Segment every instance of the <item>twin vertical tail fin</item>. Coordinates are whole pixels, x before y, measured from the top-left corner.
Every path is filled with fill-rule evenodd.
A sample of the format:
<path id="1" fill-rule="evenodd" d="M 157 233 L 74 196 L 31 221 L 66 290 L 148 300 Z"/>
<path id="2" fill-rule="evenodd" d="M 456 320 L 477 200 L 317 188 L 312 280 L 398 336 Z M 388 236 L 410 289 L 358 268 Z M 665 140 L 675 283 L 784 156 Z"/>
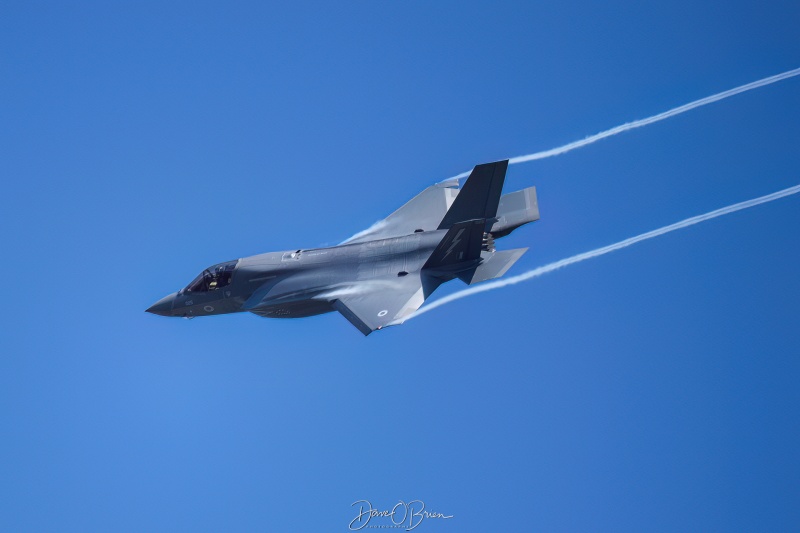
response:
<path id="1" fill-rule="evenodd" d="M 438 229 L 449 229 L 458 223 L 476 219 L 493 220 L 496 216 L 501 194 L 508 165 L 508 160 L 484 164 L 475 166 L 472 172 L 439 225 Z"/>
<path id="2" fill-rule="evenodd" d="M 484 234 L 495 221 L 508 163 L 507 160 L 497 162 L 477 165 L 472 172 L 437 228 L 448 230 L 423 267 L 430 271 L 446 271 L 455 272 L 471 266 L 475 266 L 481 262 L 481 252 L 485 245 Z"/>
<path id="3" fill-rule="evenodd" d="M 477 262 L 480 258 L 486 224 L 486 219 L 476 219 L 456 223 L 449 229 L 422 268 L 430 270 L 451 270 L 466 262 Z"/>

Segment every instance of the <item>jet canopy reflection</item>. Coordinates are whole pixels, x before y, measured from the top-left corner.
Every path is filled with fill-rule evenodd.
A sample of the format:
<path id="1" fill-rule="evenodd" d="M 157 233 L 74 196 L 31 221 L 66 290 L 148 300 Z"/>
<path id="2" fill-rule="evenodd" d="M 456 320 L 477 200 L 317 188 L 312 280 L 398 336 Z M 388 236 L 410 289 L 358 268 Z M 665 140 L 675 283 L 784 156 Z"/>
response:
<path id="1" fill-rule="evenodd" d="M 186 292 L 192 292 L 196 293 L 213 291 L 224 287 L 230 284 L 234 270 L 239 260 L 219 264 L 206 269 L 193 280 L 184 290 Z"/>

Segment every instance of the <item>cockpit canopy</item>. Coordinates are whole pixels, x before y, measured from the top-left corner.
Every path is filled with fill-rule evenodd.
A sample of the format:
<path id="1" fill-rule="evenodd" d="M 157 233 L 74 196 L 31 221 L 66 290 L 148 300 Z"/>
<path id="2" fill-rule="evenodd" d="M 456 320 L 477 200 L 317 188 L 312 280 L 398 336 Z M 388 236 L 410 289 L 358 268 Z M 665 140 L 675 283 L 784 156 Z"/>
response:
<path id="1" fill-rule="evenodd" d="M 239 260 L 219 264 L 211 267 L 205 270 L 192 281 L 184 290 L 186 292 L 207 292 L 217 290 L 230 284 L 234 270 Z"/>

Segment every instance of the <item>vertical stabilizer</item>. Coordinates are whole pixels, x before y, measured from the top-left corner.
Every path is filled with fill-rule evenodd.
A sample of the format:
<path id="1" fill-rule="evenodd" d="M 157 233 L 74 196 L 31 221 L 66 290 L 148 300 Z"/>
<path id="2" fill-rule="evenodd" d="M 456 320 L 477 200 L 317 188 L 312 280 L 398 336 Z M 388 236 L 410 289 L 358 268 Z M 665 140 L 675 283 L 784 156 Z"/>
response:
<path id="1" fill-rule="evenodd" d="M 498 161 L 498 162 L 483 164 L 475 166 L 472 172 L 439 225 L 438 229 L 449 229 L 457 223 L 477 219 L 491 220 L 496 217 L 506 172 L 508 165 L 508 160 Z"/>

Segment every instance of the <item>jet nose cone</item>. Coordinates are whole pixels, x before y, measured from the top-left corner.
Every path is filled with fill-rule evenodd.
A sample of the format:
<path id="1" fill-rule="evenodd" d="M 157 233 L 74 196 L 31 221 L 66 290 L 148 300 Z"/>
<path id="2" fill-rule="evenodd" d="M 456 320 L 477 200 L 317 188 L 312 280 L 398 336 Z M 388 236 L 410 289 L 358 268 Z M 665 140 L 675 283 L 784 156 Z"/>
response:
<path id="1" fill-rule="evenodd" d="M 151 306 L 145 311 L 154 314 L 164 316 L 172 316 L 172 312 L 173 304 L 175 297 L 177 293 L 173 293 L 161 299 Z"/>

